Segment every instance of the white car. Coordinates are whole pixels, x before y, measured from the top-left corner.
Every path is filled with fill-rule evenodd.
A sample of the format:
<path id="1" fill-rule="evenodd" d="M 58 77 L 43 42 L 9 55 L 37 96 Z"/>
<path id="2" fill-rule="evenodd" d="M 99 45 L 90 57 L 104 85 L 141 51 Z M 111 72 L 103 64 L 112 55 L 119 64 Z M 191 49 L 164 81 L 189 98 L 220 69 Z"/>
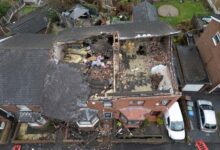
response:
<path id="1" fill-rule="evenodd" d="M 215 112 L 213 106 L 211 102 L 206 100 L 197 100 L 198 116 L 199 117 L 200 129 L 205 132 L 215 132 L 217 129 L 217 124 Z"/>
<path id="2" fill-rule="evenodd" d="M 178 102 L 174 102 L 174 103 L 168 110 L 165 114 L 165 119 L 166 129 L 168 130 L 168 134 L 171 139 L 176 140 L 184 140 L 185 138 L 185 131 L 183 117 Z"/>

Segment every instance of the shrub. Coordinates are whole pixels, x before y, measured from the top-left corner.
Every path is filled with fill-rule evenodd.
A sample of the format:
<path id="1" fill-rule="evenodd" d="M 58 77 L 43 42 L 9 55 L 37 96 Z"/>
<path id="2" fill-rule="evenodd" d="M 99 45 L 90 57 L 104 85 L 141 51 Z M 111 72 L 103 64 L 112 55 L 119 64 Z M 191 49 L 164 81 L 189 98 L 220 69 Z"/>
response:
<path id="1" fill-rule="evenodd" d="M 6 1 L 0 1 L 0 17 L 4 16 L 6 14 L 10 7 L 10 4 Z"/>
<path id="2" fill-rule="evenodd" d="M 163 119 L 159 117 L 159 119 L 158 117 L 156 121 L 158 125 L 164 125 L 164 120 Z"/>

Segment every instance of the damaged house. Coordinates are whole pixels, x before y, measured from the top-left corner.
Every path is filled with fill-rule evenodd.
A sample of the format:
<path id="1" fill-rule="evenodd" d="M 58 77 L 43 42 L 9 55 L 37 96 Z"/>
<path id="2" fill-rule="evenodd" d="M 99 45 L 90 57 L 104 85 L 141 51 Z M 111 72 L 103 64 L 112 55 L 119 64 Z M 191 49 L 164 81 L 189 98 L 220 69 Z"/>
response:
<path id="1" fill-rule="evenodd" d="M 62 32 L 55 36 L 51 35 L 31 34 L 18 34 L 1 41 L 0 46 L 0 106 L 2 112 L 5 113 L 6 118 L 10 116 L 18 122 L 25 122 L 32 126 L 42 126 L 52 119 L 58 119 L 67 122 L 74 122 L 79 128 L 84 129 L 86 128 L 93 129 L 105 120 L 111 120 L 115 119 L 119 121 L 127 128 L 137 128 L 142 124 L 144 120 L 155 121 L 175 102 L 181 97 L 177 84 L 176 75 L 174 71 L 172 41 L 172 35 L 180 33 L 165 23 L 158 20 L 153 17 L 153 19 L 145 19 L 140 23 L 139 19 L 132 18 L 139 21 L 125 24 L 117 24 L 98 26 L 75 28 Z"/>
<path id="2" fill-rule="evenodd" d="M 60 41 L 56 48 L 54 50 L 55 57 L 59 63 L 63 61 L 71 63 L 83 64 L 86 68 L 83 72 L 88 76 L 87 81 L 92 89 L 87 103 L 89 108 L 96 110 L 98 110 L 98 117 L 100 121 L 113 118 L 121 121 L 125 127 L 132 128 L 138 128 L 144 120 L 156 121 L 156 119 L 164 113 L 174 102 L 178 100 L 181 94 L 178 90 L 176 78 L 173 68 L 172 43 L 171 39 L 173 34 L 177 34 L 178 32 L 165 23 L 158 21 L 145 21 L 147 22 L 138 23 L 116 24 L 112 25 L 86 28 L 86 30 L 81 28 L 63 32 L 59 37 Z M 78 121 L 78 127 L 85 127 L 84 123 L 88 125 L 87 127 L 95 126 L 97 124 L 94 124 Z M 81 37 L 81 40 L 80 40 L 76 37 Z"/>
<path id="3" fill-rule="evenodd" d="M 102 53 L 94 59 L 96 62 L 99 57 L 104 58 L 100 65 L 93 66 L 94 61 L 91 64 L 91 72 L 95 71 L 94 76 L 91 76 L 92 79 L 90 85 L 99 85 L 98 88 L 102 85 L 102 90 L 91 95 L 88 102 L 88 106 L 93 109 L 99 109 L 99 117 L 103 119 L 115 118 L 121 121 L 125 127 L 132 128 L 139 127 L 144 120 L 147 119 L 151 121 L 156 121 L 157 117 L 163 114 L 174 102 L 178 100 L 181 95 L 178 90 L 173 69 L 171 50 L 171 35 L 161 35 L 157 37 L 152 36 L 146 37 L 138 36 L 132 38 L 124 39 L 125 37 L 121 36 L 119 30 L 119 34 L 116 33 L 112 35 L 113 37 L 112 49 L 106 49 L 112 51 L 112 56 L 109 57 Z M 93 86 L 93 91 L 97 87 Z M 94 70 L 99 69 L 99 72 Z"/>

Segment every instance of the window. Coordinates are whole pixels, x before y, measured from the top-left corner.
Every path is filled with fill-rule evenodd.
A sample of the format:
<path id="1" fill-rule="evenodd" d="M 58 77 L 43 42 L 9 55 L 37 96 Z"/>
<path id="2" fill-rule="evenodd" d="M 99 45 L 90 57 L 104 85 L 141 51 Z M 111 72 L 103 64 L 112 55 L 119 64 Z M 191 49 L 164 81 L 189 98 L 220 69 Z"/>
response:
<path id="1" fill-rule="evenodd" d="M 129 101 L 129 105 L 136 105 L 140 106 L 144 105 L 144 101 L 136 100 L 132 100 L 134 101 Z"/>
<path id="2" fill-rule="evenodd" d="M 126 123 L 129 125 L 135 125 L 135 126 L 140 124 L 140 121 L 132 120 L 130 120 Z"/>
<path id="3" fill-rule="evenodd" d="M 202 109 L 201 108 L 199 109 L 200 111 L 202 123 L 203 125 L 205 122 L 204 113 Z"/>
<path id="4" fill-rule="evenodd" d="M 111 119 L 112 117 L 112 113 L 110 112 L 105 112 L 104 114 L 104 118 L 107 119 Z"/>
<path id="5" fill-rule="evenodd" d="M 103 104 L 105 108 L 108 107 L 112 107 L 112 102 L 108 100 L 104 100 L 103 103 Z"/>
<path id="6" fill-rule="evenodd" d="M 121 114 L 120 115 L 121 122 L 122 121 L 125 123 L 127 123 L 127 120 L 125 116 Z"/>
<path id="7" fill-rule="evenodd" d="M 167 106 L 169 104 L 170 100 L 167 100 L 165 99 L 161 101 L 161 104 L 165 106 Z"/>
<path id="8" fill-rule="evenodd" d="M 168 116 L 167 121 L 168 127 L 170 124 L 170 118 Z"/>
<path id="9" fill-rule="evenodd" d="M 184 123 L 181 121 L 173 121 L 175 122 L 171 122 L 171 130 L 176 131 L 180 131 L 184 130 Z"/>
<path id="10" fill-rule="evenodd" d="M 220 43 L 220 33 L 218 31 L 212 38 L 213 42 L 215 46 Z"/>

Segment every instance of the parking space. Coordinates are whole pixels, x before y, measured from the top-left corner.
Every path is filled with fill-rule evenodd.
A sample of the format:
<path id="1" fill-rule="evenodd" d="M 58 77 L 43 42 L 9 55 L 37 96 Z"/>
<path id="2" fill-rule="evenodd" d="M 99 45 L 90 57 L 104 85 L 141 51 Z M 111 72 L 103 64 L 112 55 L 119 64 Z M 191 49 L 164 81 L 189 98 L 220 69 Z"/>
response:
<path id="1" fill-rule="evenodd" d="M 202 132 L 199 128 L 199 124 L 198 111 L 196 107 L 196 101 L 200 99 L 201 100 L 208 100 L 212 102 L 216 112 L 217 113 L 215 114 L 220 113 L 220 95 L 205 95 L 198 94 L 194 95 L 190 95 L 190 98 L 193 103 L 192 109 L 192 113 L 189 113 L 189 110 L 187 116 L 188 116 L 190 123 L 191 129 L 188 133 L 189 138 L 187 139 L 190 141 L 194 143 L 197 140 L 201 139 L 205 141 L 207 143 L 220 143 L 220 132 L 219 128 L 215 133 L 208 133 Z M 218 123 L 218 128 L 220 124 L 220 123 L 217 117 Z"/>

